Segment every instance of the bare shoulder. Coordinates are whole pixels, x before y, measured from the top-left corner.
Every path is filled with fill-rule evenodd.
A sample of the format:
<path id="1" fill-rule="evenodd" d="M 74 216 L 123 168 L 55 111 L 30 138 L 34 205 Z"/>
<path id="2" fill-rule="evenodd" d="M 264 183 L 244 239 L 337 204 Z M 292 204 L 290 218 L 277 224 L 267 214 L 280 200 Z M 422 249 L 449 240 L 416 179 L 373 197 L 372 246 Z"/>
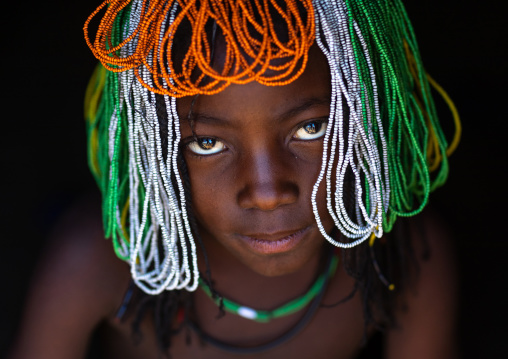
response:
<path id="1" fill-rule="evenodd" d="M 56 228 L 35 273 L 27 301 L 20 332 L 12 354 L 12 358 L 80 358 L 84 356 L 90 335 L 98 324 L 114 314 L 128 285 L 129 277 L 128 266 L 116 258 L 110 240 L 104 239 L 100 213 L 100 204 L 94 200 L 87 200 L 80 203 L 63 216 Z"/>
<path id="2" fill-rule="evenodd" d="M 410 222 L 409 228 L 418 266 L 418 272 L 416 276 L 414 285 L 404 293 L 403 298 L 404 305 L 399 310 L 397 316 L 398 326 L 389 332 L 387 338 L 387 350 L 386 357 L 390 359 L 411 357 L 417 359 L 431 358 L 435 359 L 456 357 L 455 327 L 456 323 L 456 305 L 458 281 L 455 253 L 450 232 L 443 220 L 434 212 L 428 210 Z"/>

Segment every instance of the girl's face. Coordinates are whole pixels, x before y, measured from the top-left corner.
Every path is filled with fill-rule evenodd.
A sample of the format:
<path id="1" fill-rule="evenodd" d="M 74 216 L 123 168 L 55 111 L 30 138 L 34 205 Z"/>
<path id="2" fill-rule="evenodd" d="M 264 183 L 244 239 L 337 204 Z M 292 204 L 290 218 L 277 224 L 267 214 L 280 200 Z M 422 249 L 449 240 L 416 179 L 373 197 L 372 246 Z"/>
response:
<path id="1" fill-rule="evenodd" d="M 194 213 L 207 250 L 219 247 L 224 249 L 257 273 L 269 276 L 281 275 L 296 272 L 318 255 L 325 241 L 318 229 L 311 206 L 311 192 L 320 170 L 324 137 L 329 110 L 331 88 L 329 70 L 325 57 L 317 48 L 313 48 L 305 71 L 296 81 L 284 86 L 268 87 L 255 82 L 244 85 L 232 85 L 216 95 L 208 96 L 198 96 L 192 108 L 192 115 L 197 142 L 187 118 L 191 108 L 192 98 L 184 98 L 178 101 L 178 110 L 181 121 L 182 141 L 190 178 Z M 333 223 L 327 211 L 324 186 L 320 186 L 317 201 L 320 215 L 326 230 L 331 231 Z"/>

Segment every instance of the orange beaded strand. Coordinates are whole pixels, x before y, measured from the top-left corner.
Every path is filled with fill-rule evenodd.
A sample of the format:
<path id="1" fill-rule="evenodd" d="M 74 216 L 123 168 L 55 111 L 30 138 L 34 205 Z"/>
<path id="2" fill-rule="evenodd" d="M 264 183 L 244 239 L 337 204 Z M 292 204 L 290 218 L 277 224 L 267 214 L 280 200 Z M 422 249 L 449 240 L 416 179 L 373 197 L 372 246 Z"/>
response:
<path id="1" fill-rule="evenodd" d="M 111 42 L 116 19 L 122 11 L 129 6 L 131 0 L 106 0 L 92 13 L 85 23 L 84 28 L 86 42 L 95 56 L 109 71 L 120 72 L 133 69 L 137 78 L 143 86 L 155 93 L 179 97 L 200 94 L 214 94 L 221 91 L 230 84 L 243 84 L 254 81 L 270 86 L 280 86 L 292 82 L 304 71 L 308 58 L 308 51 L 314 40 L 315 34 L 314 14 L 311 0 L 287 0 L 284 8 L 274 0 L 256 0 L 252 1 L 240 0 L 178 0 L 179 10 L 171 24 L 166 28 L 167 15 L 175 5 L 176 0 L 141 0 L 139 20 L 136 28 L 116 45 Z M 192 30 L 191 43 L 183 58 L 180 72 L 176 72 L 172 57 L 172 45 L 178 30 L 185 19 L 189 22 Z M 225 50 L 222 68 L 218 70 L 212 63 L 212 47 L 206 29 L 210 21 L 214 22 L 224 39 Z M 287 30 L 288 39 L 284 43 L 277 35 L 272 17 L 273 13 L 281 19 Z M 89 26 L 92 19 L 105 8 L 105 13 L 101 19 L 95 39 L 92 44 L 89 35 Z M 148 85 L 140 76 L 140 70 L 144 66 L 152 75 L 153 86 Z M 121 56 L 119 51 L 129 44 L 134 44 L 134 51 L 130 54 Z M 298 4 L 302 6 L 307 15 L 303 20 Z"/>

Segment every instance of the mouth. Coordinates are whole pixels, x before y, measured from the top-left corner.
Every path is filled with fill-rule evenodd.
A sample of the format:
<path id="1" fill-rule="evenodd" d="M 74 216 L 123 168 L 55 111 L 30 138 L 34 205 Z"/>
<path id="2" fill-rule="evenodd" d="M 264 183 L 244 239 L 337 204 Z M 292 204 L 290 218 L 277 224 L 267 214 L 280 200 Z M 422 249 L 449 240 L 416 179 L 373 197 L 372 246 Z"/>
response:
<path id="1" fill-rule="evenodd" d="M 238 235 L 239 238 L 250 247 L 253 251 L 263 255 L 287 252 L 291 250 L 301 242 L 304 237 L 310 230 L 311 226 L 308 226 L 299 230 L 284 231 L 273 233 L 260 233 L 245 235 Z"/>

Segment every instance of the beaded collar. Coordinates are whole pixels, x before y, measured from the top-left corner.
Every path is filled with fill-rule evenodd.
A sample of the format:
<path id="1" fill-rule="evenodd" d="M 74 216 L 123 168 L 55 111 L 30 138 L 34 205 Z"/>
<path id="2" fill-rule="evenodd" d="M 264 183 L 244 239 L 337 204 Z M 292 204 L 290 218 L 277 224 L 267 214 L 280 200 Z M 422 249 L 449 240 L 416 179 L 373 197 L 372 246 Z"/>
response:
<path id="1" fill-rule="evenodd" d="M 286 312 L 283 314 L 279 314 L 278 317 L 290 314 L 302 309 L 305 305 L 299 305 L 298 309 L 294 310 L 290 313 L 288 307 L 296 308 L 296 302 L 300 300 L 307 300 L 308 308 L 298 322 L 286 332 L 280 336 L 268 342 L 255 346 L 248 347 L 233 345 L 222 341 L 205 332 L 195 323 L 191 320 L 187 320 L 186 323 L 192 330 L 196 332 L 203 341 L 221 350 L 232 353 L 239 354 L 257 354 L 268 351 L 285 343 L 297 336 L 307 325 L 314 316 L 319 307 L 329 280 L 334 274 L 338 265 L 338 255 L 337 251 L 332 251 L 328 257 L 327 269 L 318 278 L 309 291 L 304 295 L 272 311 L 257 311 L 255 312 L 273 313 L 277 311 L 279 313 Z M 209 288 L 205 284 L 200 287 L 209 292 Z M 308 294 L 316 287 L 316 292 L 312 296 Z M 229 311 L 224 300 L 224 310 Z M 267 320 L 273 319 L 273 316 Z M 285 310 L 280 310 L 285 307 Z M 319 282 L 319 285 L 315 284 Z M 247 308 L 251 310 L 255 309 Z"/>
<path id="2" fill-rule="evenodd" d="M 329 279 L 333 276 L 337 268 L 339 259 L 336 254 L 331 256 L 327 268 L 316 280 L 307 292 L 301 296 L 288 302 L 273 310 L 258 310 L 245 306 L 243 306 L 227 298 L 216 296 L 214 297 L 207 283 L 201 277 L 199 280 L 199 286 L 207 295 L 211 299 L 219 306 L 222 304 L 225 311 L 235 314 L 247 319 L 262 323 L 266 323 L 274 319 L 290 315 L 301 310 L 311 302 L 324 288 Z"/>

